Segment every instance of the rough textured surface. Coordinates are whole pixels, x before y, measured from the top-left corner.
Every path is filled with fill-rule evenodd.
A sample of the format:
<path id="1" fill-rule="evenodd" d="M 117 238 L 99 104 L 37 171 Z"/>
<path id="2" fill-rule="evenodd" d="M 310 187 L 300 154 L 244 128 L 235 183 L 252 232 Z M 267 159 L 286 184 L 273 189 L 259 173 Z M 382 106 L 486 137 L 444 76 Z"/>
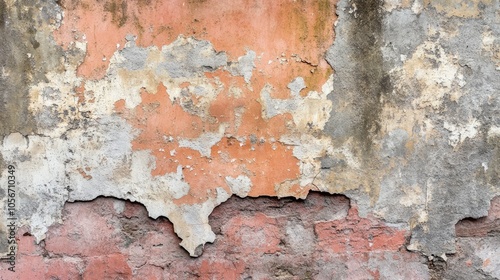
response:
<path id="1" fill-rule="evenodd" d="M 9 165 L 15 166 L 18 237 L 19 269 L 35 278 L 51 278 L 47 273 L 61 268 L 62 278 L 148 277 L 169 278 L 172 271 L 200 278 L 229 278 L 328 279 L 333 275 L 348 279 L 409 278 L 454 279 L 461 274 L 480 279 L 498 278 L 498 198 L 500 194 L 500 2 L 496 0 L 445 0 L 197 1 L 123 0 L 40 1 L 0 0 L 0 34 L 9 39 L 0 41 L 0 187 L 0 203 L 4 214 L 0 216 L 0 252 L 8 253 L 8 195 Z M 130 236 L 130 230 L 169 239 L 173 259 L 140 269 L 147 255 L 140 254 L 148 240 Z M 100 198 L 92 203 L 74 201 L 92 201 L 101 196 L 138 202 L 146 208 L 136 218 L 148 226 L 136 230 L 136 219 L 122 212 L 133 204 Z M 329 197 L 335 201 L 319 210 L 307 206 L 310 200 L 321 203 L 316 192 L 346 195 Z M 155 219 L 167 218 L 174 227 L 149 221 L 144 213 Z M 83 230 L 86 222 L 95 231 L 104 232 L 93 237 Z M 77 237 L 86 246 L 69 246 Z M 282 200 L 249 198 L 261 196 L 287 198 Z M 175 244 L 179 243 L 195 259 L 191 259 Z M 270 266 L 258 269 L 261 257 Z M 318 217 L 329 212 L 347 216 Z M 281 210 L 263 210 L 271 203 Z M 84 219 L 75 217 L 76 213 L 88 213 Z M 288 197 L 306 202 L 289 202 Z M 299 269 L 298 262 L 310 264 Z M 218 242 L 227 237 L 227 246 Z M 158 254 L 150 262 L 162 259 Z"/>
<path id="2" fill-rule="evenodd" d="M 341 172 L 322 174 L 329 184 L 339 185 L 338 189 L 359 200 L 362 212 L 373 212 L 391 222 L 408 222 L 413 233 L 409 249 L 437 256 L 455 251 L 454 238 L 454 224 L 466 217 L 478 218 L 485 215 L 492 197 L 498 193 L 497 139 L 498 101 L 496 93 L 500 88 L 497 54 L 498 42 L 498 25 L 498 1 L 491 2 L 492 8 L 483 7 L 480 18 L 444 16 L 434 9 L 425 9 L 418 0 L 413 3 L 383 3 L 376 1 L 344 1 L 337 6 L 340 13 L 335 44 L 328 52 L 328 59 L 336 71 L 333 82 L 333 92 L 328 97 L 332 99 L 333 109 L 326 130 L 338 144 L 352 148 L 351 153 L 360 158 L 357 166 L 332 167 Z M 339 156 L 330 158 L 330 162 L 340 162 Z M 356 68 L 360 75 L 352 75 Z M 326 185 L 324 189 L 331 189 L 331 185 Z"/>
<path id="3" fill-rule="evenodd" d="M 372 218 L 360 218 L 355 208 L 346 197 L 315 194 L 311 194 L 307 200 L 260 198 L 232 198 L 214 210 L 211 216 L 211 223 L 218 239 L 197 259 L 190 258 L 186 252 L 178 248 L 179 238 L 175 236 L 172 225 L 164 218 L 153 220 L 147 217 L 147 211 L 140 204 L 99 197 L 90 203 L 70 203 L 65 207 L 63 224 L 51 227 L 42 245 L 35 245 L 34 237 L 21 230 L 18 237 L 21 245 L 20 262 L 24 264 L 17 273 L 42 279 L 56 278 L 61 279 L 156 279 L 329 279 L 377 279 L 382 278 L 429 279 L 425 257 L 406 251 L 403 244 L 409 232 L 403 229 L 394 228 Z M 340 244 L 336 248 L 328 244 Z"/>

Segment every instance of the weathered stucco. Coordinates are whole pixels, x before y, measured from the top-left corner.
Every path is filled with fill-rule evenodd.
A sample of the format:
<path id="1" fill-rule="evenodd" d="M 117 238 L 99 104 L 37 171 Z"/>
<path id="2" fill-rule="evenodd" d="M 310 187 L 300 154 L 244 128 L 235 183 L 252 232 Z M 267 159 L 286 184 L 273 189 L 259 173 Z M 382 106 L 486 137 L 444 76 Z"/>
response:
<path id="1" fill-rule="evenodd" d="M 313 192 L 345 195 L 351 201 L 346 220 L 335 218 L 315 222 L 313 236 L 304 231 L 307 248 L 299 243 L 303 223 L 277 222 L 267 215 L 252 222 L 236 218 L 223 227 L 226 232 L 262 223 L 263 234 L 278 235 L 286 223 L 286 233 L 302 250 L 317 250 L 326 263 L 343 252 L 394 252 L 406 249 L 414 253 L 403 253 L 422 274 L 417 278 L 450 277 L 458 272 L 433 269 L 451 257 L 472 252 L 457 245 L 477 249 L 470 266 L 481 259 L 498 266 L 494 242 L 481 235 L 481 239 L 465 240 L 455 231 L 464 220 L 487 216 L 493 198 L 500 196 L 500 4 L 498 0 L 423 1 L 419 0 L 229 1 L 24 1 L 0 1 L 0 34 L 9 39 L 0 42 L 1 77 L 0 82 L 0 170 L 0 202 L 6 210 L 8 165 L 16 166 L 18 223 L 40 244 L 62 222 L 66 202 L 90 201 L 102 196 L 138 202 L 144 205 L 150 218 L 167 217 L 189 256 L 200 256 L 206 243 L 214 243 L 216 236 L 208 218 L 215 209 L 235 195 L 241 198 L 265 196 L 305 199 Z M 7 212 L 0 218 L 0 232 L 7 233 Z M 485 265 L 482 276 L 497 277 L 495 269 Z M 498 239 L 498 217 L 492 215 L 493 233 Z M 6 239 L 0 239 L 0 251 L 8 252 Z M 425 263 L 420 256 L 428 257 L 429 271 L 417 265 Z M 379 278 L 391 275 L 378 267 Z M 240 240 L 235 246 L 255 246 Z M 345 278 L 356 269 L 349 265 Z M 383 262 L 374 255 L 368 262 Z M 458 257 L 449 262 L 457 267 Z M 360 240 L 348 244 L 341 240 Z"/>

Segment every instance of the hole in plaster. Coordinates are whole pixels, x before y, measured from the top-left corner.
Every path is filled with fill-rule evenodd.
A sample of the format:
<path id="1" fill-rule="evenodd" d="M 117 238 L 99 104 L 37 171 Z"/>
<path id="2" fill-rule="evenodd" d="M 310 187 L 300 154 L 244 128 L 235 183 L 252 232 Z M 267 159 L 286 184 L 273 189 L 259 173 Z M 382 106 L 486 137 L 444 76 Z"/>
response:
<path id="1" fill-rule="evenodd" d="M 455 231 L 457 237 L 477 237 L 496 236 L 500 236 L 500 196 L 497 196 L 491 200 L 490 208 L 487 216 L 478 218 L 472 218 L 468 217 L 461 220 L 455 225 Z"/>
<path id="2" fill-rule="evenodd" d="M 187 256 L 187 253 L 178 245 L 181 241 L 174 232 L 173 226 L 167 218 L 161 217 L 155 220 L 149 217 L 146 208 L 140 203 L 100 196 L 91 201 L 78 201 L 66 203 L 63 212 L 63 224 L 51 226 L 45 240 L 49 251 L 53 248 L 56 254 L 63 254 L 68 251 L 84 255 L 93 250 L 102 253 L 125 250 L 134 246 L 167 248 L 179 256 Z M 280 220 L 274 225 L 277 229 L 282 228 L 289 231 L 299 230 L 303 228 L 310 228 L 310 238 L 314 238 L 314 223 L 320 221 L 330 221 L 344 219 L 347 215 L 350 208 L 350 202 L 348 198 L 342 195 L 332 195 L 321 193 L 311 192 L 306 200 L 298 200 L 294 198 L 282 198 L 266 197 L 252 198 L 248 197 L 244 199 L 234 196 L 221 205 L 215 208 L 209 218 L 209 222 L 217 237 L 215 243 L 224 241 L 228 234 L 228 225 L 234 223 L 233 218 L 238 217 L 251 223 L 242 225 L 234 224 L 235 230 L 241 234 L 251 233 L 248 229 L 253 227 L 252 223 L 256 222 L 256 233 L 269 225 L 252 219 L 252 217 L 267 217 Z M 210 245 L 204 246 L 199 246 L 199 250 L 218 250 L 216 245 Z M 284 246 L 294 243 L 281 236 L 278 240 L 286 240 L 279 246 Z M 148 238 L 153 235 L 159 238 L 147 246 Z M 105 252 L 100 248 L 108 248 Z M 122 205 L 117 209 L 116 204 Z M 282 232 L 285 236 L 290 233 Z M 299 228 L 294 227 L 299 224 Z"/>

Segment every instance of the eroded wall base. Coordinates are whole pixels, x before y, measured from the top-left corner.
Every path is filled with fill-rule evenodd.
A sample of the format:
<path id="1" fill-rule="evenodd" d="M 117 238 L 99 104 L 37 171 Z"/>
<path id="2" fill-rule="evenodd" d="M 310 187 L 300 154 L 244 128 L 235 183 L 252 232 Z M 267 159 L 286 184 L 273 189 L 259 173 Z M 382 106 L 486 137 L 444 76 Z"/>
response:
<path id="1" fill-rule="evenodd" d="M 409 232 L 395 225 L 390 225 L 373 217 L 359 218 L 355 205 L 344 196 L 313 193 L 305 200 L 264 198 L 250 199 L 232 198 L 222 205 L 216 208 L 211 216 L 211 224 L 217 236 L 214 244 L 207 244 L 203 255 L 195 259 L 177 247 L 180 240 L 175 234 L 171 223 L 164 218 L 150 219 L 143 205 L 115 199 L 101 197 L 89 202 L 68 203 L 64 210 L 63 224 L 51 227 L 44 242 L 38 245 L 26 229 L 20 230 L 17 236 L 20 246 L 17 274 L 3 273 L 1 279 L 16 279 L 20 275 L 29 279 L 142 279 L 256 279 L 453 279 L 461 278 L 474 279 L 497 279 L 500 263 L 498 256 L 500 233 L 500 197 L 494 199 L 488 216 L 482 219 L 462 221 L 457 226 L 457 253 L 447 255 L 446 262 L 438 257 L 430 260 L 419 253 L 406 251 L 405 246 L 409 240 Z M 0 268 L 3 272 L 8 267 L 4 262 Z"/>
<path id="2" fill-rule="evenodd" d="M 462 271 L 472 277 L 494 278 L 498 262 L 496 247 L 497 218 L 488 215 L 491 199 L 500 195 L 500 4 L 498 0 L 413 0 L 229 1 L 92 0 L 70 1 L 0 0 L 0 34 L 9 39 L 0 42 L 0 209 L 0 254 L 19 253 L 18 269 L 44 274 L 53 259 L 63 264 L 73 261 L 80 275 L 114 271 L 126 278 L 140 273 L 143 264 L 152 272 L 170 263 L 150 264 L 141 242 L 150 242 L 136 236 L 139 218 L 151 228 L 140 233 L 145 236 L 161 232 L 143 216 L 127 216 L 123 202 L 102 201 L 102 205 L 79 203 L 64 206 L 73 201 L 90 201 L 102 196 L 140 202 L 151 218 L 168 218 L 178 239 L 168 236 L 169 242 L 180 244 L 192 257 L 202 256 L 204 245 L 214 242 L 216 250 L 200 260 L 188 259 L 181 250 L 173 253 L 184 266 L 206 278 L 214 268 L 234 266 L 239 275 L 252 271 L 278 278 L 324 276 L 317 263 L 324 264 L 325 271 L 347 277 L 374 278 L 409 270 L 423 273 L 415 277 L 452 277 Z M 331 216 L 321 220 L 300 203 L 268 202 L 287 213 L 261 210 L 267 206 L 256 201 L 252 211 L 236 207 L 249 202 L 234 197 L 284 197 L 316 199 L 312 192 L 346 195 L 354 206 L 341 218 Z M 212 211 L 229 200 L 231 216 L 221 226 L 209 220 Z M 294 257 L 305 262 L 298 251 L 314 261 L 311 271 L 298 269 Z M 269 258 L 270 266 L 259 272 L 257 257 Z M 90 214 L 77 224 L 71 217 L 79 212 Z M 23 260 L 31 258 L 40 265 L 28 267 Z M 70 247 L 73 240 L 82 240 L 86 246 Z M 227 238 L 229 246 L 218 243 L 218 238 Z M 394 270 L 382 268 L 394 260 Z M 211 217 L 223 216 L 217 209 Z M 227 254 L 230 262 L 219 261 Z M 474 227 L 465 226 L 472 218 Z M 11 248 L 9 242 L 20 242 Z"/>

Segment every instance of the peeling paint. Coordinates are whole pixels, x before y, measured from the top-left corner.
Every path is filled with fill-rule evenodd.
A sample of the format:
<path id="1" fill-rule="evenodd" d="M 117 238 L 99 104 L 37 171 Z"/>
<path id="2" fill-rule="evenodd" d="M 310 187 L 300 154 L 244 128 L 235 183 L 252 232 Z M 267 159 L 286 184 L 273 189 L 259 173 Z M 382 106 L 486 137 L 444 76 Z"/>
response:
<path id="1" fill-rule="evenodd" d="M 455 225 L 464 219 L 486 216 L 492 198 L 499 195 L 500 153 L 499 45 L 498 0 L 451 1 L 405 0 L 277 1 L 92 1 L 26 2 L 0 1 L 0 33 L 11 39 L 0 42 L 0 120 L 0 185 L 7 185 L 6 165 L 15 164 L 19 180 L 19 223 L 39 243 L 50 234 L 51 227 L 62 222 L 65 202 L 89 201 L 101 196 L 140 202 L 152 218 L 167 217 L 189 256 L 200 257 L 206 243 L 213 243 L 221 231 L 229 234 L 236 245 L 265 254 L 280 254 L 283 249 L 277 234 L 282 231 L 299 251 L 322 252 L 325 262 L 342 253 L 364 254 L 366 262 L 378 267 L 385 255 L 405 248 L 429 257 L 430 269 L 457 251 Z M 311 191 L 344 194 L 353 202 L 344 220 L 328 219 L 308 226 L 257 213 L 248 220 L 238 215 L 214 230 L 208 221 L 211 214 L 234 195 L 244 198 L 266 196 L 309 200 Z M 493 278 L 497 266 L 490 240 L 483 240 L 473 259 Z M 205 272 L 216 266 L 226 268 L 230 264 L 205 260 L 198 262 Z M 275 277 L 289 277 L 288 270 L 279 265 Z M 382 268 L 372 272 L 373 279 L 389 273 Z M 124 256 L 105 256 L 123 264 Z M 252 235 L 249 228 L 268 225 Z M 5 207 L 6 195 L 0 192 L 0 203 Z M 6 233 L 5 220 L 1 220 L 0 233 Z M 123 266 L 123 275 L 135 273 Z M 308 234 L 313 233 L 300 244 L 300 236 Z M 120 210 L 125 206 L 116 202 L 113 207 Z M 248 239 L 236 237 L 240 230 Z M 245 266 L 235 263 L 241 274 Z M 98 268 L 101 260 L 92 260 Z"/>

